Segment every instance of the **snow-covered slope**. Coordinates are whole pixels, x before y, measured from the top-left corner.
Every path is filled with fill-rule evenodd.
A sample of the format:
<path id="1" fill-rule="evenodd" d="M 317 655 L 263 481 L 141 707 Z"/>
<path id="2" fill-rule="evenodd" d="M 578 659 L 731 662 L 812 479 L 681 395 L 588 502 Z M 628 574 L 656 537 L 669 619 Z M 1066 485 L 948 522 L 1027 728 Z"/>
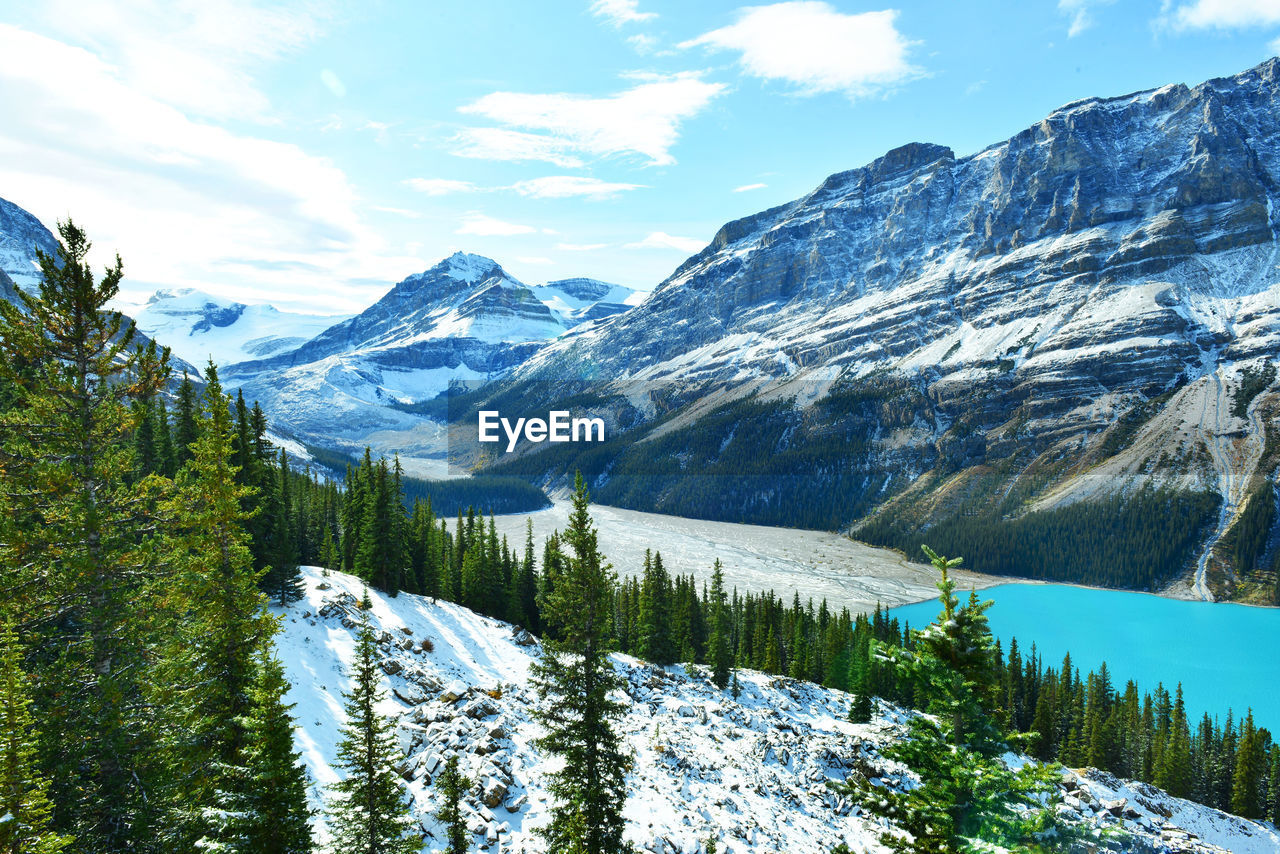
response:
<path id="1" fill-rule="evenodd" d="M 267 357 L 299 346 L 344 318 L 340 317 L 282 312 L 270 305 L 249 305 L 213 296 L 194 289 L 164 289 L 155 292 L 134 316 L 139 329 L 170 347 L 174 353 L 197 365 L 204 365 L 211 357 L 218 366 Z"/>
<path id="2" fill-rule="evenodd" d="M 56 258 L 57 241 L 53 234 L 34 216 L 15 204 L 0 197 L 0 271 L 22 289 L 32 291 L 36 288 L 40 280 L 36 254 L 37 249 Z"/>
<path id="3" fill-rule="evenodd" d="M 879 751 L 903 732 L 903 714 L 885 706 L 870 725 L 848 723 L 849 695 L 804 683 L 742 670 L 738 699 L 715 688 L 701 668 L 656 668 L 617 654 L 613 663 L 624 678 L 628 710 L 620 726 L 636 762 L 628 779 L 627 838 L 654 854 L 702 854 L 706 840 L 716 838 L 720 854 L 826 852 L 843 840 L 856 852 L 878 852 L 884 824 L 830 791 L 826 783 L 872 767 L 890 779 L 901 776 Z M 439 799 L 429 783 L 449 756 L 458 755 L 462 771 L 477 783 L 464 807 L 474 844 L 492 853 L 545 852 L 534 831 L 548 821 L 547 758 L 532 744 L 541 732 L 528 713 L 537 699 L 529 684 L 529 667 L 539 651 L 535 640 L 522 631 L 454 605 L 407 594 L 392 598 L 371 593 L 388 699 L 381 711 L 397 720 L 413 814 L 426 834 L 424 851 L 441 851 L 444 835 L 432 816 Z M 321 807 L 324 787 L 340 779 L 334 765 L 344 715 L 341 694 L 347 687 L 362 583 L 347 574 L 304 568 L 306 598 L 282 610 L 283 631 L 276 641 L 292 687 L 287 699 L 296 704 L 297 744 L 313 778 L 312 805 Z M 1123 828 L 1146 845 L 1133 851 L 1259 854 L 1276 851 L 1280 841 L 1274 829 L 1167 796 L 1159 790 L 1094 773 L 1069 777 L 1066 818 L 1090 828 Z"/>
<path id="4" fill-rule="evenodd" d="M 418 473 L 443 473 L 423 466 L 444 459 L 444 434 L 439 425 L 414 409 L 413 405 L 433 399 L 455 381 L 490 380 L 504 375 L 554 339 L 630 308 L 646 295 L 627 288 L 587 279 L 573 279 L 529 287 L 509 275 L 493 259 L 457 252 L 430 269 L 404 279 L 366 311 L 334 325 L 298 347 L 276 355 L 228 366 L 225 377 L 230 387 L 240 386 L 248 397 L 259 400 L 267 414 L 295 434 L 322 444 L 357 447 L 369 444 L 384 452 L 398 451 Z"/>

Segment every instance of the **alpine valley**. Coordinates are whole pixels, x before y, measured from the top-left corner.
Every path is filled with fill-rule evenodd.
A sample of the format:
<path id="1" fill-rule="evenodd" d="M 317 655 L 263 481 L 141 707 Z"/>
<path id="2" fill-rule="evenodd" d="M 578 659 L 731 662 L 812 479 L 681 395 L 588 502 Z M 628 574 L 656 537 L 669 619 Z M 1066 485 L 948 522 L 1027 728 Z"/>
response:
<path id="1" fill-rule="evenodd" d="M 398 452 L 410 474 L 439 475 L 449 461 L 558 490 L 581 468 L 599 502 L 695 518 L 852 532 L 857 539 L 914 553 L 924 535 L 943 552 L 982 555 L 975 570 L 1209 597 L 1272 601 L 1280 546 L 1275 477 L 1280 458 L 1276 361 L 1280 342 L 1280 59 L 1232 77 L 1068 104 L 1014 137 L 964 157 L 936 144 L 906 144 L 861 168 L 833 175 L 802 199 L 729 223 L 650 294 L 584 278 L 527 286 L 490 259 L 459 253 L 399 283 L 370 308 L 348 319 L 289 314 L 184 291 L 159 291 L 138 314 L 140 328 L 192 362 L 218 361 L 225 383 L 261 404 L 279 435 L 345 455 Z M 512 454 L 481 454 L 472 442 L 477 408 L 538 413 L 557 406 L 607 416 L 610 440 L 603 445 L 527 445 Z M 0 207 L 1 288 L 33 286 L 30 252 L 52 246 L 49 232 L 24 210 L 5 202 Z"/>
<path id="2" fill-rule="evenodd" d="M 36 851 L 402 852 L 739 854 L 961 851 L 1174 854 L 1280 851 L 1280 747 L 1250 701 L 1276 681 L 1264 644 L 1275 621 L 1238 621 L 1264 655 L 1249 656 L 1215 718 L 1180 682 L 1221 652 L 1198 638 L 1215 624 L 1171 617 L 1135 638 L 1115 629 L 1139 609 L 1072 608 L 1056 586 L 1031 584 L 1067 616 L 1061 669 L 1034 637 L 996 639 L 977 591 L 1002 575 L 1280 605 L 1280 58 L 1231 77 L 1069 104 L 1014 137 L 967 156 L 917 142 L 826 180 L 802 199 L 731 222 L 651 293 L 587 278 L 523 284 L 490 258 L 460 252 L 404 279 L 355 316 L 304 315 L 172 287 L 129 309 L 143 338 L 172 348 L 170 379 L 152 347 L 131 353 L 119 343 L 116 272 L 94 282 L 85 231 L 60 223 L 61 242 L 23 208 L 0 199 L 0 301 L 0 380 L 0 848 Z M 562 410 L 605 420 L 604 442 L 519 445 L 509 454 L 475 442 L 478 410 L 518 417 Z M 1098 635 L 1115 665 L 1138 643 L 1153 644 L 1179 680 L 1093 661 L 1080 633 Z M 1228 621 L 1244 609 L 1090 589 L 1089 595 L 1147 600 Z M 498 490 L 545 506 L 536 520 L 491 513 Z M 1169 652 L 1168 631 L 1186 631 L 1189 662 Z M 932 597 L 924 616 L 881 607 Z"/>

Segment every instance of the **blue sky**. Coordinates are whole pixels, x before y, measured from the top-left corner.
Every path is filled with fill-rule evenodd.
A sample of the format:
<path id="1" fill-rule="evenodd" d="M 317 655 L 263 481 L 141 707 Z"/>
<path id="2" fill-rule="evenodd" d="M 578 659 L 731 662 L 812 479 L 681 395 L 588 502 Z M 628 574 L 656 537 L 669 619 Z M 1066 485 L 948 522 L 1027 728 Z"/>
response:
<path id="1" fill-rule="evenodd" d="M 250 0 L 19 3 L 0 0 L 0 194 L 51 224 L 69 214 L 86 227 L 105 261 L 110 250 L 122 253 L 132 295 L 180 285 L 295 310 L 338 312 L 361 309 L 402 278 L 459 249 L 486 254 L 529 283 L 581 274 L 650 290 L 728 221 L 801 196 L 833 172 L 854 168 L 907 141 L 937 142 L 966 155 L 1018 132 L 1067 101 L 1237 73 L 1280 51 L 1280 0 L 966 0 L 962 2 L 794 2 L 754 5 L 710 1 L 593 0 L 264 4 Z"/>

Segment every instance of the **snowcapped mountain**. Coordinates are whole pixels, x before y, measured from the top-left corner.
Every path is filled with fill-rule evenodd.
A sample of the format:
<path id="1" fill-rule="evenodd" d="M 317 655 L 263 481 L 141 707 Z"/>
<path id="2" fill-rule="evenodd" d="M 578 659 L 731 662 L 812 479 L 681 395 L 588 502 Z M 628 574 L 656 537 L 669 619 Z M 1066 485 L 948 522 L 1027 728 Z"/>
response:
<path id="1" fill-rule="evenodd" d="M 804 682 L 740 670 L 740 696 L 716 689 L 703 667 L 655 667 L 619 654 L 612 663 L 624 678 L 626 711 L 619 728 L 636 761 L 627 781 L 626 838 L 650 854 L 701 854 L 708 838 L 716 838 L 719 854 L 825 852 L 843 841 L 854 851 L 883 852 L 878 836 L 891 827 L 836 794 L 825 784 L 868 772 L 910 786 L 903 768 L 880 755 L 883 748 L 904 734 L 905 713 L 884 704 L 869 725 L 847 722 L 850 695 Z M 529 713 L 537 701 L 528 670 L 538 653 L 537 641 L 525 632 L 454 605 L 404 593 L 393 599 L 371 590 L 372 616 L 388 700 L 378 711 L 395 719 L 404 758 L 399 768 L 412 798 L 411 810 L 432 852 L 444 849 L 444 831 L 432 817 L 440 798 L 431 782 L 451 755 L 475 785 L 462 801 L 472 847 L 511 854 L 542 854 L 546 847 L 534 832 L 548 821 L 547 759 L 533 743 L 542 732 Z M 341 692 L 349 687 L 362 583 L 351 575 L 304 567 L 305 599 L 277 611 L 284 627 L 277 644 L 292 687 L 286 699 L 295 705 L 296 743 L 313 780 L 309 793 L 313 807 L 322 808 L 324 788 L 337 781 L 336 748 L 344 721 Z M 1089 769 L 1065 774 L 1059 818 L 1096 835 L 1126 833 L 1124 850 L 1154 854 L 1259 854 L 1276 850 L 1280 840 L 1274 828 L 1172 797 L 1151 786 Z"/>
<path id="2" fill-rule="evenodd" d="M 440 424 L 425 417 L 415 406 L 435 398 L 455 380 L 480 381 L 501 377 L 554 339 L 625 310 L 644 299 L 645 293 L 589 279 L 572 279 L 530 287 L 509 276 L 493 259 L 457 252 L 432 268 L 404 279 L 364 312 L 334 325 L 297 348 L 268 357 L 227 366 L 228 386 L 241 386 L 247 397 L 259 400 L 272 419 L 300 437 L 326 444 L 371 445 L 380 450 L 401 452 L 413 471 L 422 461 L 443 460 L 444 432 Z"/>
<path id="3" fill-rule="evenodd" d="M 35 249 L 56 257 L 57 241 L 51 232 L 34 216 L 15 204 L 0 197 L 0 275 L 0 292 L 4 289 L 4 277 L 24 290 L 33 290 L 38 286 L 40 279 Z"/>
<path id="4" fill-rule="evenodd" d="M 496 394 L 545 412 L 547 390 L 593 378 L 593 391 L 613 393 L 618 424 L 655 418 L 651 432 L 631 431 L 604 470 L 662 476 L 661 487 L 596 483 L 599 500 L 642 509 L 752 521 L 837 527 L 880 512 L 915 525 L 998 506 L 1006 517 L 1155 484 L 1186 491 L 1211 490 L 1224 500 L 1211 542 L 1226 534 L 1246 499 L 1280 464 L 1279 398 L 1273 369 L 1280 347 L 1280 64 L 1274 59 L 1233 77 L 1069 104 L 1014 137 L 962 158 L 941 145 L 914 143 L 894 150 L 864 167 L 830 176 L 805 198 L 726 224 L 706 249 L 684 262 L 643 304 L 539 351 Z M 780 482 L 724 496 L 710 509 L 690 509 L 691 478 L 756 464 Z M 784 512 L 830 494 L 817 523 Z M 735 432 L 749 399 L 756 430 Z M 523 472 L 558 477 L 558 469 L 522 462 Z M 677 469 L 653 468 L 657 456 L 681 459 Z M 783 476 L 807 481 L 789 494 Z"/>
<path id="5" fill-rule="evenodd" d="M 171 347 L 173 352 L 191 363 L 203 365 L 211 358 L 219 365 L 266 357 L 295 348 L 344 318 L 340 317 L 283 312 L 269 305 L 249 305 L 213 296 L 193 288 L 157 290 L 135 315 L 139 330 Z"/>

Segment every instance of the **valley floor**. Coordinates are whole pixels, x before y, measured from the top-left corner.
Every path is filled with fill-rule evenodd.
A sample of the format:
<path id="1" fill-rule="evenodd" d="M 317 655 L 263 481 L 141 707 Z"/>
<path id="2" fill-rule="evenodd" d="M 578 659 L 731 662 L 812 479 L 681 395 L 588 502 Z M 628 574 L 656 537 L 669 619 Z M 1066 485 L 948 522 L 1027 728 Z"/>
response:
<path id="1" fill-rule="evenodd" d="M 772 589 L 789 603 L 793 592 L 818 602 L 825 598 L 833 609 L 848 607 L 853 614 L 871 612 L 878 603 L 889 607 L 936 598 L 937 573 L 929 565 L 912 563 L 895 551 L 861 544 L 835 533 L 691 519 L 595 505 L 591 509 L 598 528 L 600 548 L 620 575 L 640 574 L 645 548 L 658 548 L 669 573 L 692 574 L 709 584 L 713 561 L 722 560 L 727 587 L 757 593 Z M 571 503 L 557 499 L 552 507 L 538 512 L 495 517 L 497 529 L 515 547 L 523 546 L 527 517 L 533 520 L 534 540 L 539 546 L 553 530 L 565 530 Z M 954 573 L 959 590 L 980 589 L 1015 580 L 969 572 Z"/>

